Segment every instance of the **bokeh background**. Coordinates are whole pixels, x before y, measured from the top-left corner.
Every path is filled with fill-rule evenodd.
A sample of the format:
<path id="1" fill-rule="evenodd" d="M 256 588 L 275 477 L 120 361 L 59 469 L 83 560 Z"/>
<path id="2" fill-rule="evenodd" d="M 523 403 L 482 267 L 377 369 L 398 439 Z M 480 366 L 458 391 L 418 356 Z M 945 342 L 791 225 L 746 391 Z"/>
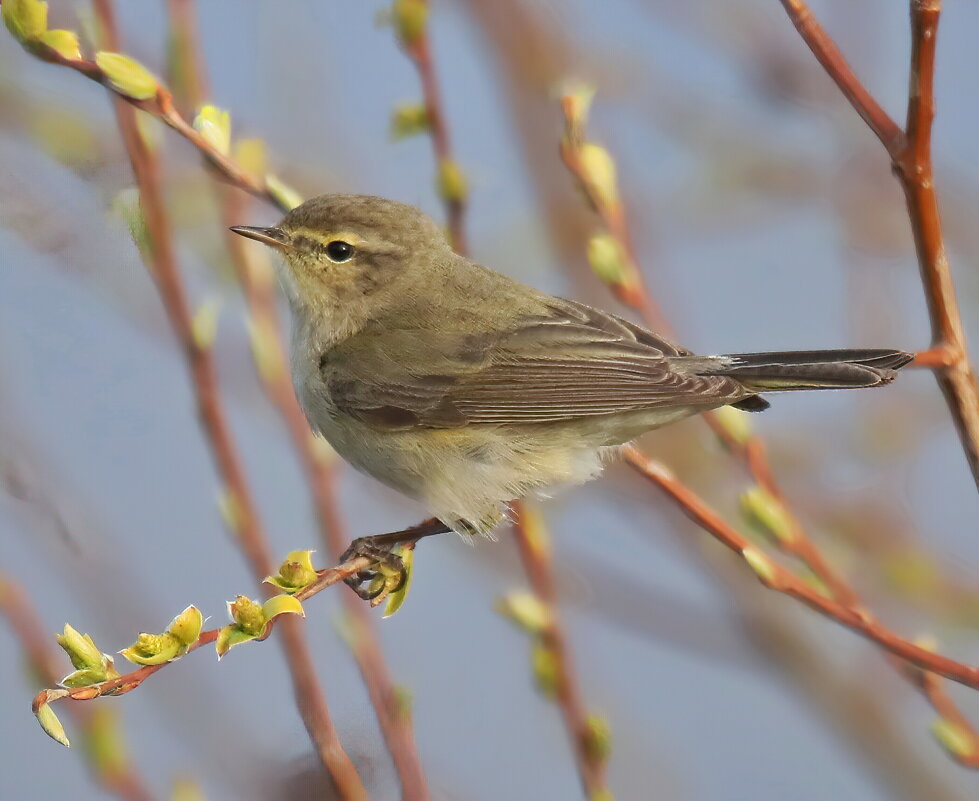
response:
<path id="1" fill-rule="evenodd" d="M 706 352 L 860 346 L 927 347 L 928 325 L 902 197 L 881 148 L 817 65 L 775 0 L 436 1 L 430 18 L 434 55 L 456 156 L 470 177 L 469 235 L 475 258 L 536 286 L 622 311 L 586 266 L 583 241 L 597 226 L 556 156 L 562 126 L 554 88 L 566 77 L 584 78 L 598 86 L 589 132 L 615 155 L 644 275 L 686 346 Z M 222 620 L 225 600 L 255 587 L 217 510 L 218 484 L 200 435 L 183 364 L 121 211 L 132 204 L 131 174 L 104 90 L 77 74 L 30 58 L 4 30 L 0 36 L 0 349 L 0 567 L 27 590 L 49 633 L 68 621 L 113 652 L 191 603 Z M 554 541 L 562 604 L 585 698 L 612 726 L 611 786 L 619 799 L 969 799 L 979 794 L 979 778 L 950 762 L 928 732 L 934 713 L 866 642 L 758 585 L 747 569 L 626 470 L 612 467 L 605 478 L 543 506 Z M 929 632 L 961 661 L 979 662 L 979 502 L 942 398 L 927 371 L 908 371 L 886 391 L 784 395 L 752 422 L 766 436 L 779 478 L 814 536 L 882 618 L 906 636 Z M 420 97 L 417 75 L 378 16 L 383 4 L 337 0 L 199 0 L 199 28 L 213 102 L 231 111 L 236 135 L 263 138 L 277 173 L 305 195 L 338 190 L 381 194 L 418 205 L 441 219 L 428 138 L 391 141 L 391 109 Z M 525 582 L 509 536 L 471 548 L 451 537 L 422 543 L 407 607 L 379 627 L 389 664 L 413 697 L 417 741 L 437 799 L 561 801 L 581 796 L 558 710 L 533 689 L 527 638 L 493 610 L 495 598 Z M 221 663 L 198 653 L 125 697 L 98 702 L 118 713 L 135 766 L 163 799 L 175 777 L 192 776 L 210 799 L 313 798 L 325 786 L 296 713 L 279 649 L 265 645 L 239 648 Z M 319 547 L 306 487 L 281 425 L 254 378 L 241 298 L 226 259 L 214 187 L 189 144 L 150 121 L 163 158 L 181 265 L 196 303 L 221 302 L 217 355 L 234 426 L 276 553 Z M 940 27 L 934 148 L 943 219 L 968 333 L 979 344 L 979 167 L 976 162 L 979 4 L 948 1 Z M 61 749 L 36 729 L 18 641 L 0 625 L 0 798 L 101 798 L 79 754 Z M 335 631 L 339 588 L 310 601 L 306 627 L 342 740 L 378 800 L 398 797 L 395 777 L 350 653 Z M 907 3 L 816 0 L 810 4 L 885 108 L 900 119 L 907 91 Z M 651 435 L 641 443 L 737 523 L 737 496 L 749 483 L 695 419 Z M 339 479 L 342 512 L 355 536 L 389 530 L 422 518 L 423 510 L 346 468 Z M 166 77 L 167 7 L 159 0 L 118 1 L 124 50 Z M 84 5 L 50 0 L 52 26 L 78 28 Z M 272 224 L 278 213 L 254 201 L 241 224 Z M 976 694 L 951 687 L 964 709 L 979 716 Z"/>

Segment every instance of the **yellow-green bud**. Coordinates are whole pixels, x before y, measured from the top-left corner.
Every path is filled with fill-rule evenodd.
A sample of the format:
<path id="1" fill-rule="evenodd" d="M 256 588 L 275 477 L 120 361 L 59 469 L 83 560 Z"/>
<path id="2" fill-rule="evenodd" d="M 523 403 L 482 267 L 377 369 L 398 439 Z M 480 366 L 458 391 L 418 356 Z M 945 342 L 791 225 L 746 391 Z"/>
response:
<path id="1" fill-rule="evenodd" d="M 88 634 L 82 635 L 69 624 L 65 624 L 63 634 L 55 635 L 58 643 L 66 652 L 73 666 L 78 670 L 101 670 L 104 666 L 105 657 Z"/>
<path id="2" fill-rule="evenodd" d="M 551 648 L 538 640 L 533 643 L 531 656 L 532 670 L 535 683 L 539 691 L 547 698 L 552 699 L 556 697 L 558 691 L 559 677 L 559 668 L 557 656 Z"/>
<path id="3" fill-rule="evenodd" d="M 428 3 L 424 0 L 394 0 L 392 7 L 392 19 L 397 33 L 402 42 L 409 46 L 413 44 L 424 34 L 428 15 Z"/>
<path id="4" fill-rule="evenodd" d="M 395 109 L 391 119 L 391 138 L 396 141 L 416 135 L 428 130 L 430 126 L 430 120 L 425 105 L 420 103 L 398 105 Z"/>
<path id="5" fill-rule="evenodd" d="M 610 727 L 607 720 L 598 715 L 590 714 L 586 717 L 585 725 L 584 746 L 587 753 L 595 760 L 601 762 L 607 761 L 611 753 L 612 744 Z"/>
<path id="6" fill-rule="evenodd" d="M 742 549 L 742 556 L 763 583 L 768 586 L 775 585 L 777 576 L 776 569 L 774 564 L 769 557 L 756 548 L 750 546 Z"/>
<path id="7" fill-rule="evenodd" d="M 41 703 L 35 707 L 35 715 L 43 731 L 50 737 L 68 748 L 70 744 L 63 726 L 51 707 L 50 702 L 65 696 L 68 692 L 64 690 L 46 690 Z"/>
<path id="8" fill-rule="evenodd" d="M 582 144 L 578 151 L 582 172 L 586 182 L 598 197 L 593 200 L 600 210 L 611 208 L 618 204 L 619 197 L 617 187 L 616 164 L 605 148 L 594 143 L 587 142 Z"/>
<path id="9" fill-rule="evenodd" d="M 73 31 L 67 30 L 58 29 L 45 31 L 37 38 L 42 44 L 50 48 L 66 59 L 81 59 L 80 44 L 77 34 Z"/>
<path id="10" fill-rule="evenodd" d="M 238 595 L 234 602 L 229 602 L 229 612 L 235 624 L 243 633 L 258 636 L 264 631 L 266 620 L 260 605 L 246 596 Z"/>
<path id="11" fill-rule="evenodd" d="M 464 172 L 457 162 L 449 159 L 445 159 L 440 162 L 438 173 L 437 184 L 438 193 L 442 200 L 448 203 L 460 203 L 464 201 L 468 191 L 466 178 Z"/>
<path id="12" fill-rule="evenodd" d="M 153 74 L 137 61 L 123 54 L 104 51 L 100 51 L 96 55 L 95 59 L 98 66 L 103 72 L 112 88 L 121 94 L 137 100 L 143 100 L 155 97 L 159 87 L 159 82 Z"/>
<path id="13" fill-rule="evenodd" d="M 527 632 L 534 635 L 539 634 L 551 625 L 552 619 L 549 609 L 534 594 L 524 591 L 513 591 L 502 597 L 495 605 L 497 612 L 513 621 Z"/>
<path id="14" fill-rule="evenodd" d="M 4 0 L 0 10 L 4 23 L 13 36 L 22 44 L 26 44 L 38 38 L 47 31 L 47 3 L 39 0 Z"/>
<path id="15" fill-rule="evenodd" d="M 204 620 L 202 613 L 196 606 L 190 605 L 173 619 L 167 627 L 167 634 L 172 635 L 185 647 L 189 646 L 199 639 Z"/>
<path id="16" fill-rule="evenodd" d="M 200 110 L 194 120 L 194 127 L 205 141 L 217 152 L 226 156 L 230 151 L 231 141 L 231 124 L 229 112 L 212 105 L 205 105 Z"/>
<path id="17" fill-rule="evenodd" d="M 790 544 L 794 541 L 796 534 L 791 517 L 780 500 L 767 490 L 758 484 L 742 493 L 740 500 L 743 512 L 747 518 L 764 532 L 772 536 L 781 543 Z"/>
<path id="18" fill-rule="evenodd" d="M 749 413 L 736 409 L 731 406 L 723 406 L 713 412 L 715 418 L 727 435 L 735 442 L 740 445 L 746 444 L 753 435 L 752 427 L 749 421 Z"/>
<path id="19" fill-rule="evenodd" d="M 608 233 L 596 233 L 589 239 L 587 247 L 587 256 L 591 267 L 596 276 L 605 283 L 614 286 L 622 285 L 628 282 L 630 277 L 629 262 L 624 249 L 616 237 Z"/>
<path id="20" fill-rule="evenodd" d="M 266 185 L 276 202 L 283 211 L 289 211 L 302 204 L 303 200 L 301 195 L 274 175 L 268 174 L 265 179 Z"/>
<path id="21" fill-rule="evenodd" d="M 932 733 L 942 746 L 951 754 L 960 759 L 970 759 L 974 757 L 979 746 L 974 736 L 965 728 L 946 719 L 940 717 L 934 721 L 931 727 Z"/>
<path id="22" fill-rule="evenodd" d="M 156 634 L 140 633 L 135 643 L 119 653 L 132 663 L 143 665 L 157 665 L 171 661 L 181 655 L 182 643 L 177 637 L 169 633 Z"/>
<path id="23" fill-rule="evenodd" d="M 278 575 L 266 578 L 265 582 L 271 584 L 288 593 L 294 593 L 315 581 L 317 577 L 317 573 L 311 559 L 312 550 L 290 552 L 280 566 Z"/>

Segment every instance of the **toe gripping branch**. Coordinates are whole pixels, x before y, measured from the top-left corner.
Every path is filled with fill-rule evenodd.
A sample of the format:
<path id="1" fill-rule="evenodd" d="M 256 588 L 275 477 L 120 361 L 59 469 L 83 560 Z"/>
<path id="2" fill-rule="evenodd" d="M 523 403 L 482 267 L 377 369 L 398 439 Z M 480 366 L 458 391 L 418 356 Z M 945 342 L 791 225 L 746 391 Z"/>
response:
<path id="1" fill-rule="evenodd" d="M 344 580 L 359 597 L 370 602 L 371 606 L 377 606 L 391 593 L 401 589 L 408 577 L 402 557 L 393 550 L 398 546 L 405 548 L 414 548 L 417 541 L 425 537 L 453 530 L 436 518 L 431 518 L 414 526 L 398 531 L 355 539 L 341 557 L 341 561 L 362 557 L 372 561 L 372 566 L 353 575 Z"/>

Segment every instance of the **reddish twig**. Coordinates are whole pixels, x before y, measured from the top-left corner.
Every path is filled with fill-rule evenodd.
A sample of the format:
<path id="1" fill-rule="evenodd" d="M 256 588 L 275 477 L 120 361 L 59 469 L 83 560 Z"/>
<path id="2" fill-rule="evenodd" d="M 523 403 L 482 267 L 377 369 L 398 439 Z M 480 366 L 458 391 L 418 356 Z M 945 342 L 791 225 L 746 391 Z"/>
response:
<path id="1" fill-rule="evenodd" d="M 45 686 L 55 686 L 60 680 L 60 664 L 49 646 L 47 637 L 42 634 L 46 628 L 38 616 L 25 592 L 17 583 L 0 574 L 0 611 L 6 618 L 14 635 L 20 643 L 32 671 Z M 126 801 L 152 801 L 153 797 L 125 752 L 112 753 L 111 763 L 101 764 L 96 760 L 87 760 L 94 780 L 108 792 Z M 88 734 L 96 735 L 97 722 L 87 710 L 78 707 L 71 710 L 77 725 Z"/>
<path id="2" fill-rule="evenodd" d="M 69 58 L 62 55 L 52 48 L 40 43 L 33 43 L 32 52 L 44 61 L 68 67 L 104 86 L 120 101 L 152 115 L 174 130 L 200 151 L 210 166 L 225 179 L 247 192 L 285 211 L 290 210 L 269 187 L 265 179 L 251 175 L 232 158 L 214 147 L 176 110 L 172 93 L 166 87 L 159 85 L 154 96 L 148 99 L 137 99 L 129 96 L 112 86 L 107 76 L 94 60 Z"/>
<path id="3" fill-rule="evenodd" d="M 435 69 L 432 57 L 430 41 L 427 25 L 423 25 L 408 38 L 402 37 L 402 44 L 405 52 L 416 67 L 422 87 L 423 100 L 435 158 L 440 172 L 454 165 L 449 130 L 445 117 Z M 443 200 L 446 208 L 447 224 L 453 248 L 459 253 L 465 255 L 468 250 L 464 221 L 466 201 L 460 193 L 449 196 L 442 190 Z"/>
<path id="4" fill-rule="evenodd" d="M 588 715 L 577 679 L 574 665 L 558 610 L 558 599 L 551 552 L 544 533 L 530 530 L 529 514 L 523 502 L 514 502 L 510 505 L 514 513 L 513 532 L 528 580 L 536 598 L 548 611 L 547 622 L 540 634 L 542 644 L 552 655 L 555 669 L 554 684 L 555 699 L 561 710 L 565 726 L 570 738 L 580 778 L 588 798 L 596 799 L 610 797 L 607 785 L 607 758 L 592 746 L 593 735 L 588 724 Z"/>
<path id="5" fill-rule="evenodd" d="M 163 203 L 159 160 L 147 146 L 137 127 L 134 110 L 117 96 L 114 103 L 117 120 L 133 170 L 145 219 L 154 278 L 173 330 L 186 356 L 203 429 L 219 473 L 225 483 L 228 503 L 242 550 L 259 581 L 274 571 L 268 544 L 224 411 L 211 347 L 195 336 L 187 297 L 176 261 L 169 222 Z M 341 745 L 322 692 L 308 645 L 297 621 L 287 621 L 283 628 L 282 644 L 291 675 L 298 708 L 310 737 L 343 798 L 348 799 L 367 799 L 367 794 L 356 769 Z M 96 0 L 95 9 L 108 47 L 118 49 L 118 40 L 111 0 Z"/>
<path id="6" fill-rule="evenodd" d="M 769 559 L 752 545 L 750 541 L 730 526 L 691 490 L 673 476 L 667 468 L 646 457 L 633 446 L 622 446 L 622 455 L 629 465 L 665 492 L 690 518 L 727 547 L 746 559 L 767 587 L 795 598 L 815 610 L 881 646 L 887 651 L 918 667 L 938 674 L 974 689 L 979 689 L 979 668 L 955 661 L 932 652 L 900 637 L 877 621 L 864 610 L 846 606 L 814 590 L 793 573 Z"/>
<path id="7" fill-rule="evenodd" d="M 975 481 L 979 488 L 979 393 L 969 358 L 954 286 L 944 245 L 934 181 L 931 148 L 931 133 L 934 114 L 933 82 L 937 29 L 941 7 L 941 0 L 911 0 L 911 48 L 909 91 L 906 127 L 904 131 L 882 111 L 870 93 L 866 90 L 803 0 L 781 0 L 792 21 L 807 44 L 853 106 L 878 137 L 891 157 L 893 170 L 904 191 L 931 323 L 932 349 L 924 363 L 933 369 L 953 419 Z"/>
<path id="8" fill-rule="evenodd" d="M 836 602 L 862 617 L 869 617 L 858 595 L 826 560 L 788 504 L 776 480 L 768 459 L 764 440 L 755 434 L 742 440 L 730 432 L 714 414 L 706 414 L 705 419 L 727 450 L 741 460 L 757 484 L 774 496 L 782 506 L 789 527 L 788 536 L 777 538 L 778 548 L 803 562 L 823 584 Z M 626 217 L 623 205 L 617 198 L 610 204 L 607 192 L 603 193 L 595 183 L 579 156 L 583 133 L 581 129 L 582 117 L 572 95 L 561 99 L 567 125 L 561 147 L 562 159 L 578 181 L 593 208 L 599 213 L 622 244 L 630 260 L 628 281 L 611 285 L 618 297 L 641 312 L 647 320 L 660 316 L 657 308 L 648 305 L 647 299 L 651 298 L 629 243 L 616 233 L 609 221 Z M 875 121 L 875 130 L 888 131 L 887 124 L 874 109 L 869 109 L 866 114 Z M 948 348 L 940 346 L 922 354 L 925 361 L 946 356 Z M 822 32 L 811 16 L 802 25 L 802 29 Z M 836 63 L 842 58 L 834 48 L 827 58 L 830 63 Z M 624 286 L 634 287 L 634 292 L 619 291 Z M 854 91 L 851 96 L 862 97 L 862 93 Z"/>
<path id="9" fill-rule="evenodd" d="M 258 374 L 263 391 L 279 413 L 302 465 L 317 516 L 320 532 L 330 559 L 337 558 L 347 547 L 349 539 L 339 510 L 335 488 L 335 464 L 311 430 L 297 400 L 289 376 L 288 358 L 276 305 L 274 280 L 271 271 L 241 237 L 227 233 L 227 227 L 244 221 L 247 206 L 244 196 L 222 186 L 219 201 L 227 246 L 248 308 L 252 336 L 256 344 Z M 430 794 L 417 750 L 410 711 L 400 702 L 369 611 L 353 593 L 341 593 L 345 611 L 353 620 L 359 636 L 351 638 L 350 644 L 402 786 L 402 797 L 414 801 L 425 801 Z M 195 13 L 192 0 L 170 0 L 171 40 L 185 43 L 182 53 L 185 63 L 173 66 L 171 71 L 182 75 L 188 87 L 197 88 L 207 85 L 201 66 L 203 61 L 196 47 Z M 196 106 L 205 99 L 199 94 L 193 99 Z"/>

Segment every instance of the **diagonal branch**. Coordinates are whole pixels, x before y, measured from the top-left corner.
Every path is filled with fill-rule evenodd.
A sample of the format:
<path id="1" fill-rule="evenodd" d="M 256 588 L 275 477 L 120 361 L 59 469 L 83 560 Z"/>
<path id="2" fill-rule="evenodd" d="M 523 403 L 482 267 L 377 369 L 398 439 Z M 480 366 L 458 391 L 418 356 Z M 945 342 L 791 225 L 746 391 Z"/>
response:
<path id="1" fill-rule="evenodd" d="M 804 0 L 781 0 L 791 20 L 817 59 L 860 115 L 881 141 L 891 158 L 893 170 L 904 190 L 932 331 L 932 346 L 918 363 L 933 370 L 950 411 L 975 482 L 979 489 L 979 393 L 968 355 L 965 337 L 944 243 L 933 174 L 931 134 L 934 111 L 933 85 L 937 30 L 942 0 L 910 0 L 912 42 L 906 130 L 902 131 L 858 80 L 832 40 L 816 20 Z"/>

